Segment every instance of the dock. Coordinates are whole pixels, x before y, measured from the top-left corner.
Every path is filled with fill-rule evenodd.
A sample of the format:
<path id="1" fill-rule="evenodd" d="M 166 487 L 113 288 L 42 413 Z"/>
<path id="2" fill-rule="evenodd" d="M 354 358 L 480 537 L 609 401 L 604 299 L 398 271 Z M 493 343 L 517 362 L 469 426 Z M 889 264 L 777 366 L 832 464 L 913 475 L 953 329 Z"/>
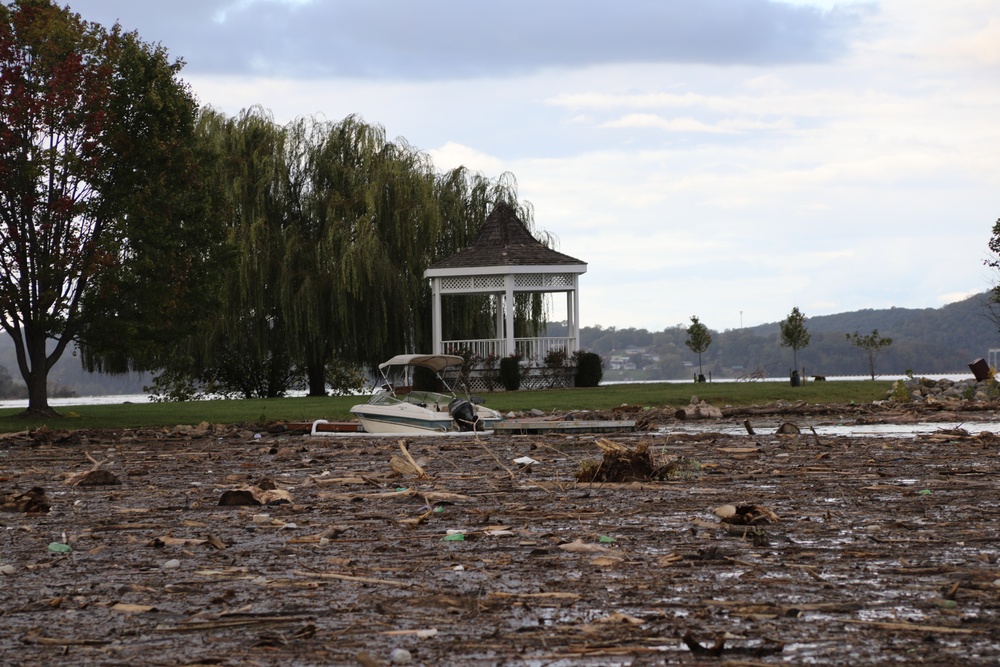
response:
<path id="1" fill-rule="evenodd" d="M 637 431 L 635 420 L 629 420 L 602 421 L 598 420 L 551 421 L 541 420 L 518 420 L 514 419 L 504 421 L 494 426 L 494 433 L 508 435 L 570 434 L 624 433 Z"/>
<path id="2" fill-rule="evenodd" d="M 382 435 L 397 437 L 430 436 L 513 435 L 576 434 L 624 433 L 637 431 L 635 420 L 602 421 L 598 420 L 559 420 L 526 418 L 506 420 L 496 425 L 490 431 L 449 431 L 445 432 L 370 434 L 364 431 L 359 422 L 350 421 L 346 422 L 329 421 L 320 419 L 315 421 L 288 424 L 288 432 L 307 434 L 314 436 L 364 436 L 371 437 Z"/>

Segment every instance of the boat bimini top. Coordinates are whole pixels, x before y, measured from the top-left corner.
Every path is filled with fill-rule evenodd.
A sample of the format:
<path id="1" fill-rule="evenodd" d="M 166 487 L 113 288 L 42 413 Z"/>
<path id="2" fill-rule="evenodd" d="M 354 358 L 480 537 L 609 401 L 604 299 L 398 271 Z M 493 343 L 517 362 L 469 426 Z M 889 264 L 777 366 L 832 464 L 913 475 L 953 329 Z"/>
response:
<path id="1" fill-rule="evenodd" d="M 463 364 L 464 360 L 461 356 L 441 354 L 403 354 L 397 355 L 379 365 L 378 368 L 382 371 L 391 366 L 417 366 L 427 368 L 438 374 L 446 368 Z"/>

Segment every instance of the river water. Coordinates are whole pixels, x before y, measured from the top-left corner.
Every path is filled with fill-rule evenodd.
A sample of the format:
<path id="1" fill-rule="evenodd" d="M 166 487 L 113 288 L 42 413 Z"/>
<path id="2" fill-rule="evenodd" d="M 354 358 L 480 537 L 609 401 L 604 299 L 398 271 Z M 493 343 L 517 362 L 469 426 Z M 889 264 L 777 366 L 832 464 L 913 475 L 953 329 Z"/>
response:
<path id="1" fill-rule="evenodd" d="M 109 405 L 131 403 L 150 403 L 150 396 L 145 394 L 128 394 L 126 395 L 112 395 L 59 398 L 49 398 L 48 404 L 53 407 L 61 407 L 81 405 Z M 0 400 L 0 408 L 26 408 L 28 404 L 27 399 L 14 399 L 10 400 Z"/>
<path id="2" fill-rule="evenodd" d="M 677 384 L 695 384 L 690 378 L 681 380 L 638 380 L 602 381 L 601 385 L 640 384 L 654 384 L 658 383 Z M 943 379 L 951 380 L 955 382 L 974 379 L 972 373 L 950 373 L 946 374 L 930 374 L 924 375 L 918 374 L 913 377 L 925 378 L 935 381 Z M 827 381 L 869 381 L 871 376 L 852 375 L 850 376 L 825 376 Z M 905 375 L 876 375 L 876 381 L 892 381 L 910 379 Z M 790 383 L 790 377 L 768 377 L 762 379 L 754 380 L 750 382 L 777 382 Z M 731 383 L 740 381 L 733 378 L 714 378 L 711 383 Z M 806 381 L 812 382 L 811 376 L 807 376 Z"/>
<path id="3" fill-rule="evenodd" d="M 982 415 L 977 415 L 975 421 L 941 421 L 917 423 L 902 423 L 868 424 L 823 422 L 813 426 L 818 437 L 834 437 L 839 436 L 884 438 L 915 437 L 958 429 L 962 429 L 971 435 L 977 435 L 983 432 L 1000 433 L 1000 422 L 990 421 L 982 421 Z M 741 421 L 721 423 L 717 422 L 707 423 L 688 422 L 672 423 L 659 429 L 660 434 L 692 433 L 719 433 L 723 435 L 746 435 L 747 431 Z M 757 436 L 767 436 L 775 433 L 782 419 L 772 418 L 766 422 L 762 420 L 752 425 Z M 802 431 L 801 437 L 812 438 L 812 432 L 808 426 L 793 419 Z"/>

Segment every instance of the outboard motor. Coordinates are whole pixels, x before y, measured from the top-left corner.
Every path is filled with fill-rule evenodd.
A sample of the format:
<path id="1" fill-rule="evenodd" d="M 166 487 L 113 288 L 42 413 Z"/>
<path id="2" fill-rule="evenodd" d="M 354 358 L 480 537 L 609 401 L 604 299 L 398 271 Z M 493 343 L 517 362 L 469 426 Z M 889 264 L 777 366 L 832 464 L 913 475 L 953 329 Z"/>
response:
<path id="1" fill-rule="evenodd" d="M 449 414 L 454 420 L 460 431 L 481 431 L 485 429 L 484 422 L 479 419 L 471 402 L 459 397 L 457 397 L 449 403 Z"/>

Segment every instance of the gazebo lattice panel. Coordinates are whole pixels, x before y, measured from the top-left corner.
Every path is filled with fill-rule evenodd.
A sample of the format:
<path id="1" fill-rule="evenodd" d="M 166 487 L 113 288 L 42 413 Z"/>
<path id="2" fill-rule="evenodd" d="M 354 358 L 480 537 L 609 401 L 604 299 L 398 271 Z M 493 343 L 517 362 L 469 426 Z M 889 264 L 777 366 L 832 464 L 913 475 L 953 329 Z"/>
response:
<path id="1" fill-rule="evenodd" d="M 552 289 L 568 289 L 573 287 L 574 282 L 573 275 L 544 273 L 536 273 L 534 274 L 516 274 L 514 277 L 514 283 L 516 288 L 533 288 L 541 290 Z"/>

